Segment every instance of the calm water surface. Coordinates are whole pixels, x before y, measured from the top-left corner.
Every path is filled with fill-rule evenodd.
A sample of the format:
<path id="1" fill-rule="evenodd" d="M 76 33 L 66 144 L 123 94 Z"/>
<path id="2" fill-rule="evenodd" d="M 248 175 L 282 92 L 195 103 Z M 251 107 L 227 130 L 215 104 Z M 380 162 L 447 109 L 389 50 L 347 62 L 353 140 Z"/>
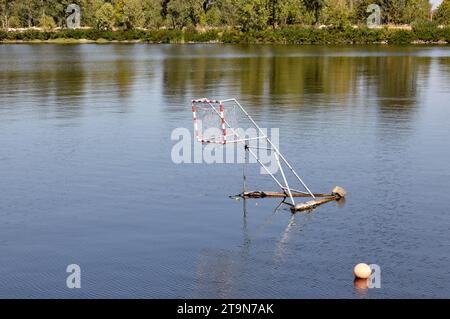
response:
<path id="1" fill-rule="evenodd" d="M 287 297 L 351 298 L 450 297 L 450 214 L 448 195 L 450 188 L 450 47 L 348 47 L 183 45 L 0 45 L 0 298 L 179 297 Z M 309 214 L 292 215 L 285 209 L 274 211 L 278 201 L 266 200 L 247 202 L 247 215 L 243 215 L 243 203 L 226 197 L 242 191 L 241 165 L 173 164 L 171 132 L 178 127 L 192 128 L 189 99 L 203 97 L 238 97 L 263 127 L 280 127 L 281 149 L 315 192 L 328 192 L 334 184 L 343 186 L 350 192 L 345 205 L 328 204 Z M 363 291 L 354 288 L 352 267 L 362 261 L 382 266 L 382 288 Z M 78 263 L 82 270 L 82 289 L 66 289 L 67 264 Z M 257 189 L 274 190 L 271 179 L 257 175 L 252 181 Z"/>

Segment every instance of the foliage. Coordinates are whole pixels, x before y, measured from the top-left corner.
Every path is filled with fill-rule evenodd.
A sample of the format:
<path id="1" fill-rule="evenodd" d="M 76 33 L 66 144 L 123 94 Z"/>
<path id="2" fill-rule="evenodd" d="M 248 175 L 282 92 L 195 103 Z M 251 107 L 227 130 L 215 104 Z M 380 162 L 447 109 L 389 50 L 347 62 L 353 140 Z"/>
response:
<path id="1" fill-rule="evenodd" d="M 39 28 L 40 26 L 43 30 L 47 31 L 54 30 L 52 29 L 56 28 L 56 24 L 53 18 L 53 17 L 46 15 L 42 15 L 42 16 L 39 20 Z"/>
<path id="2" fill-rule="evenodd" d="M 319 21 L 320 14 L 322 10 L 325 5 L 325 1 L 323 0 L 303 0 L 306 10 L 312 13 L 314 17 L 314 23 L 318 23 Z"/>
<path id="3" fill-rule="evenodd" d="M 215 6 L 218 10 L 220 13 L 220 17 L 221 25 L 230 26 L 237 26 L 239 23 L 239 15 L 240 7 L 242 4 L 241 0 L 219 0 L 215 5 Z"/>
<path id="4" fill-rule="evenodd" d="M 412 30 L 390 29 L 386 28 L 372 29 L 365 27 L 357 28 L 349 27 L 321 29 L 310 26 L 287 26 L 282 28 L 246 31 L 235 29 L 214 29 L 202 32 L 190 27 L 183 30 L 176 29 L 144 30 L 120 30 L 116 31 L 92 29 L 83 29 L 54 31 L 48 32 L 38 31 L 10 32 L 0 31 L 0 41 L 13 41 L 22 40 L 27 41 L 31 40 L 52 41 L 60 39 L 85 39 L 95 41 L 101 39 L 112 41 L 138 41 L 153 43 L 217 42 L 228 43 L 265 43 L 288 44 L 371 44 L 375 43 L 408 44 L 415 42 L 427 42 L 450 41 L 450 27 L 444 28 L 438 28 L 436 24 L 416 25 Z"/>
<path id="5" fill-rule="evenodd" d="M 350 23 L 349 16 L 350 18 L 350 11 L 349 11 L 345 0 L 327 0 L 322 13 L 321 22 L 326 25 L 331 25 L 337 27 L 341 27 L 348 26 Z"/>
<path id="6" fill-rule="evenodd" d="M 379 5 L 381 10 L 382 22 L 384 23 L 399 24 L 408 24 L 424 22 L 429 19 L 431 6 L 428 0 L 361 0 L 357 2 L 353 16 L 353 22 L 360 23 L 365 23 L 369 13 L 366 12 L 369 5 L 373 3 Z"/>
<path id="7" fill-rule="evenodd" d="M 81 13 L 81 24 L 84 26 L 93 26 L 93 27 L 97 26 L 97 22 L 96 13 L 103 5 L 105 1 L 99 0 L 79 0 L 78 3 L 80 7 Z"/>
<path id="8" fill-rule="evenodd" d="M 22 27 L 22 23 L 21 19 L 17 16 L 10 16 L 9 19 L 8 23 L 10 28 L 18 28 Z"/>
<path id="9" fill-rule="evenodd" d="M 189 25 L 197 26 L 198 25 L 202 25 L 206 23 L 206 18 L 205 13 L 203 7 L 203 1 L 199 0 L 171 0 L 167 7 L 167 15 L 171 22 L 171 28 L 182 28 Z"/>
<path id="10" fill-rule="evenodd" d="M 214 28 L 223 29 L 223 38 L 227 41 L 249 42 L 254 41 L 288 41 L 283 33 L 287 34 L 293 31 L 293 36 L 298 39 L 302 38 L 313 43 L 323 41 L 348 42 L 353 35 L 360 41 L 359 35 L 373 36 L 363 27 L 355 31 L 347 31 L 355 24 L 364 26 L 368 17 L 367 8 L 369 4 L 376 3 L 381 7 L 382 19 L 383 24 L 408 24 L 421 27 L 411 33 L 417 32 L 429 38 L 431 32 L 442 33 L 434 27 L 424 28 L 430 17 L 430 5 L 428 0 L 44 0 L 0 0 L 0 25 L 2 29 L 43 26 L 46 31 L 56 26 L 64 27 L 67 16 L 66 9 L 69 3 L 77 3 L 81 9 L 81 25 L 104 31 L 112 30 L 131 31 L 118 34 L 130 36 L 133 30 L 148 29 L 162 32 L 145 33 L 156 41 L 187 41 L 186 34 L 193 37 L 194 41 L 204 37 L 208 38 L 216 33 L 198 32 Z M 444 0 L 435 13 L 435 20 L 442 24 L 450 24 L 450 0 Z M 391 31 L 392 41 L 406 42 L 410 34 Z M 326 32 L 306 27 L 319 24 L 327 25 Z M 166 32 L 165 29 L 175 29 L 182 32 Z M 338 34 L 329 29 L 337 29 Z M 103 35 L 110 37 L 109 32 Z M 388 41 L 387 37 L 382 41 Z"/>
<path id="11" fill-rule="evenodd" d="M 126 29 L 130 29 L 141 28 L 144 26 L 145 22 L 144 8 L 141 0 L 124 0 L 124 4 L 123 11 Z"/>
<path id="12" fill-rule="evenodd" d="M 105 3 L 96 11 L 95 15 L 96 23 L 95 27 L 99 29 L 100 30 L 112 30 L 114 26 L 115 13 L 114 8 L 110 3 Z"/>
<path id="13" fill-rule="evenodd" d="M 282 6 L 280 12 L 279 20 L 281 25 L 285 26 L 286 25 L 310 25 L 314 23 L 314 13 L 308 12 L 304 4 L 303 0 L 286 0 L 282 2 Z"/>
<path id="14" fill-rule="evenodd" d="M 403 12 L 402 23 L 409 24 L 425 23 L 429 20 L 430 16 L 431 8 L 431 4 L 426 0 L 409 0 L 406 4 Z"/>
<path id="15" fill-rule="evenodd" d="M 450 0 L 443 0 L 443 1 L 437 9 L 434 15 L 434 18 L 439 24 L 448 25 L 450 24 Z"/>
<path id="16" fill-rule="evenodd" d="M 162 15 L 161 14 L 161 1 L 159 0 L 148 0 L 143 3 L 144 26 L 146 28 L 160 28 L 163 24 L 164 20 Z"/>
<path id="17" fill-rule="evenodd" d="M 269 20 L 269 11 L 267 5 L 266 0 L 252 0 L 254 1 L 241 0 L 239 4 L 239 9 L 238 14 L 239 18 L 239 22 L 243 31 L 257 30 L 261 30 L 265 28 Z"/>

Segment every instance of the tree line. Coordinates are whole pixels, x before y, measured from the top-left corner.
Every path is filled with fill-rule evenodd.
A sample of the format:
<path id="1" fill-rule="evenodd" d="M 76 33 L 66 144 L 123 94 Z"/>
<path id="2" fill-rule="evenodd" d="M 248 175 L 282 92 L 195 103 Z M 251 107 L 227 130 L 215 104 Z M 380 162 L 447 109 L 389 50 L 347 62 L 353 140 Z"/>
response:
<path id="1" fill-rule="evenodd" d="M 238 28 L 244 31 L 256 31 L 293 25 L 323 25 L 341 27 L 366 23 L 368 5 L 374 3 L 382 8 L 382 23 L 387 24 L 420 24 L 432 20 L 437 23 L 446 25 L 450 23 L 450 0 L 446 0 L 432 13 L 429 0 L 114 0 L 110 1 L 98 0 L 0 0 L 0 15 L 2 29 L 39 27 L 48 30 L 66 26 L 66 7 L 73 2 L 81 7 L 81 26 L 102 30 L 162 29 L 182 29 L 188 27 L 227 27 Z"/>

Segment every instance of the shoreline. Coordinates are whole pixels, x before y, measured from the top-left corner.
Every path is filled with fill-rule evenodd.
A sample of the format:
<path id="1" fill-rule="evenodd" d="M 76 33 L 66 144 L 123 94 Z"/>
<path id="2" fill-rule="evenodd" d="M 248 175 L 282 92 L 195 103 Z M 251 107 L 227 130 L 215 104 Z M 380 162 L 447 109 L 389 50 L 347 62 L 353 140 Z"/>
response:
<path id="1" fill-rule="evenodd" d="M 51 44 L 96 44 L 111 43 L 184 44 L 274 44 L 299 45 L 425 45 L 448 45 L 450 41 L 450 28 L 432 28 L 428 27 L 407 29 L 373 28 L 328 28 L 289 27 L 285 28 L 245 32 L 234 29 L 214 29 L 203 31 L 193 29 L 177 30 L 172 29 L 150 30 L 133 30 L 103 31 L 92 29 L 85 30 L 81 29 L 54 31 L 38 31 L 34 30 L 20 31 L 0 31 L 0 44 L 18 44 L 22 43 Z"/>
<path id="2" fill-rule="evenodd" d="M 164 42 L 151 42 L 138 39 L 134 40 L 110 40 L 100 39 L 96 40 L 84 39 L 58 38 L 59 39 L 43 40 L 6 40 L 0 41 L 0 45 L 15 44 L 57 44 L 61 45 L 80 44 L 175 44 L 179 45 L 202 44 L 238 44 L 261 45 L 300 45 L 298 46 L 307 45 L 318 45 L 316 46 L 325 45 L 335 46 L 344 45 L 352 46 L 367 45 L 382 45 L 386 46 L 407 45 L 417 46 L 421 45 L 432 46 L 445 46 L 449 45 L 449 41 L 415 41 L 408 43 L 395 44 L 386 42 L 344 43 L 289 43 L 267 42 L 231 43 L 220 41 L 211 41 L 203 42 L 199 41 L 179 42 L 172 42 L 168 43 Z"/>

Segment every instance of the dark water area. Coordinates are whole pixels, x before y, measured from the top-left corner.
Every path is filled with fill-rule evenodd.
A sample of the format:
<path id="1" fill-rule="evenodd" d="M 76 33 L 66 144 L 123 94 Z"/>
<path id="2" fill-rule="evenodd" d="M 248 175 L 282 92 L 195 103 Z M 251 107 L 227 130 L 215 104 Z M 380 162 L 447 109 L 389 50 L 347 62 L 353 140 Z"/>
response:
<path id="1" fill-rule="evenodd" d="M 357 46 L 351 47 L 287 46 L 91 44 L 87 45 L 0 45 L 0 298 L 188 298 L 195 297 L 224 298 L 373 298 L 450 297 L 450 205 L 447 200 L 450 187 L 450 46 Z M 327 204 L 308 214 L 292 215 L 288 209 L 275 210 L 279 201 L 267 199 L 248 201 L 245 216 L 242 202 L 227 197 L 242 191 L 242 164 L 175 164 L 171 158 L 173 129 L 185 128 L 192 132 L 191 98 L 238 98 L 262 127 L 279 128 L 281 150 L 315 192 L 329 192 L 334 185 L 344 186 L 349 194 L 344 205 Z M 352 268 L 361 261 L 381 266 L 381 288 L 363 290 L 354 288 Z M 82 289 L 66 288 L 66 266 L 77 263 L 82 269 Z M 276 190 L 272 179 L 256 174 L 249 180 L 254 189 Z"/>

